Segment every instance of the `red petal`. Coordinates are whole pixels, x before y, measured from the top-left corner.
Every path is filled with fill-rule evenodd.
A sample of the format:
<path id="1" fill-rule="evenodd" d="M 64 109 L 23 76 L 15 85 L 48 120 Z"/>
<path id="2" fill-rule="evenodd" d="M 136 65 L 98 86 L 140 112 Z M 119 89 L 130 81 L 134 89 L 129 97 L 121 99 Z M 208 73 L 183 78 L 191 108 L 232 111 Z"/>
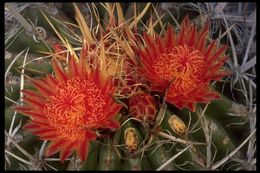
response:
<path id="1" fill-rule="evenodd" d="M 78 66 L 79 70 L 78 71 L 80 76 L 87 76 L 85 75 L 89 73 L 89 71 L 88 69 L 90 68 L 87 66 L 87 56 L 82 56 L 87 53 L 84 52 L 86 51 L 86 47 L 85 46 L 82 50 L 80 60 L 79 58 L 79 62 Z"/>
<path id="2" fill-rule="evenodd" d="M 114 89 L 115 89 L 112 84 L 110 80 L 106 80 L 108 81 L 104 82 L 104 85 L 102 89 L 101 87 L 101 94 L 103 95 L 107 95 L 105 94 L 112 93 L 110 94 L 114 93 Z"/>
<path id="3" fill-rule="evenodd" d="M 51 87 L 49 88 L 53 88 L 53 89 L 58 85 L 58 81 L 53 77 L 49 74 L 47 74 L 46 81 L 46 83 Z"/>
<path id="4" fill-rule="evenodd" d="M 190 91 L 189 95 L 192 95 L 199 90 L 203 90 L 203 89 L 207 90 L 209 87 L 209 83 L 207 82 L 202 82 L 201 80 L 201 83 L 197 83 L 195 88 L 194 86 L 193 89 Z"/>
<path id="5" fill-rule="evenodd" d="M 212 50 L 215 45 L 215 41 L 216 43 L 215 39 L 214 41 L 212 41 L 210 45 L 204 55 L 205 55 L 206 59 L 208 58 Z"/>
<path id="6" fill-rule="evenodd" d="M 190 16 L 186 15 L 183 20 L 181 25 L 185 26 L 186 27 L 191 24 L 190 23 L 189 17 Z"/>
<path id="7" fill-rule="evenodd" d="M 167 34 L 165 37 L 166 41 L 165 39 L 165 46 L 168 48 L 170 48 L 174 46 L 174 31 L 171 25 L 168 25 Z"/>
<path id="8" fill-rule="evenodd" d="M 92 79 L 95 83 L 99 85 L 99 84 L 104 83 L 104 80 L 102 80 L 102 77 L 98 68 L 95 68 L 93 71 L 92 76 L 91 74 Z"/>
<path id="9" fill-rule="evenodd" d="M 15 110 L 22 114 L 23 114 L 31 118 L 32 120 L 45 121 L 45 117 L 44 112 L 43 114 L 40 110 L 36 110 L 27 106 L 25 107 L 26 106 L 22 106 L 20 107 L 16 107 Z"/>
<path id="10" fill-rule="evenodd" d="M 52 132 L 47 132 L 42 134 L 39 136 L 41 140 L 51 140 L 55 139 L 60 135 L 55 132 L 50 131 Z"/>
<path id="11" fill-rule="evenodd" d="M 195 99 L 198 103 L 199 102 L 207 103 L 212 100 L 217 99 L 220 97 L 218 93 L 212 90 L 212 89 L 208 87 L 203 89 L 202 89 L 198 91 L 196 95 L 198 97 L 194 97 L 194 101 Z"/>
<path id="12" fill-rule="evenodd" d="M 172 104 L 176 107 L 180 109 L 183 109 L 184 107 L 183 102 L 176 102 L 172 100 L 168 100 L 168 102 Z"/>
<path id="13" fill-rule="evenodd" d="M 155 73 L 154 70 L 152 63 L 152 60 L 143 60 L 142 63 L 143 67 L 147 70 L 145 71 L 153 74 Z"/>
<path id="14" fill-rule="evenodd" d="M 60 158 L 62 164 L 66 158 L 67 159 L 71 154 L 72 156 L 73 150 L 69 150 L 67 149 L 60 152 Z"/>
<path id="15" fill-rule="evenodd" d="M 90 130 L 88 130 L 85 132 L 85 136 L 90 140 L 96 140 L 97 136 L 96 133 Z"/>
<path id="16" fill-rule="evenodd" d="M 85 62 L 87 55 L 87 43 L 86 45 L 85 41 L 84 39 L 83 44 L 80 55 L 80 59 L 84 62 L 86 63 L 86 60 Z"/>
<path id="17" fill-rule="evenodd" d="M 24 129 L 30 130 L 40 128 L 41 126 L 32 122 L 29 122 L 23 126 L 23 130 Z"/>
<path id="18" fill-rule="evenodd" d="M 78 67 L 79 66 L 77 66 L 75 61 L 76 61 L 74 57 L 72 55 L 70 58 L 69 69 L 69 71 L 71 76 L 77 76 L 78 74 L 78 69 L 77 71 Z"/>
<path id="19" fill-rule="evenodd" d="M 44 113 L 37 111 L 32 111 L 31 109 L 28 111 L 23 111 L 22 113 L 27 115 L 31 117 L 32 119 L 36 119 L 45 120 L 45 116 Z"/>
<path id="20" fill-rule="evenodd" d="M 145 31 L 144 35 L 144 39 L 147 44 L 147 45 L 150 49 L 154 44 L 153 40 L 150 35 L 148 35 Z"/>
<path id="21" fill-rule="evenodd" d="M 148 46 L 148 47 L 151 57 L 156 57 L 158 52 L 158 50 L 156 50 L 156 47 L 154 42 L 152 38 L 151 39 L 151 35 L 150 37 L 147 33 L 144 33 L 144 39 Z"/>
<path id="22" fill-rule="evenodd" d="M 44 113 L 43 113 L 39 110 L 32 110 L 32 108 L 24 107 L 16 107 L 16 110 L 21 113 L 30 117 L 33 121 L 38 122 L 36 121 L 44 122 L 46 119 Z"/>
<path id="23" fill-rule="evenodd" d="M 48 127 L 40 126 L 40 128 L 34 129 L 33 128 L 33 133 L 36 135 L 38 135 L 50 132 L 56 132 L 56 130 L 52 129 L 51 129 Z"/>
<path id="24" fill-rule="evenodd" d="M 52 65 L 55 72 L 56 77 L 57 75 L 58 80 L 63 81 L 67 81 L 68 78 L 63 70 L 60 68 L 56 59 L 52 59 Z"/>
<path id="25" fill-rule="evenodd" d="M 197 45 L 198 50 L 203 51 L 204 51 L 204 49 L 206 41 L 205 36 L 206 38 L 207 32 L 204 32 L 203 35 L 200 35 L 199 38 Z"/>
<path id="26" fill-rule="evenodd" d="M 152 50 L 155 57 L 157 57 L 161 52 L 159 49 L 159 45 L 156 45 L 154 41 L 154 44 L 152 46 Z M 156 35 L 157 35 L 157 34 L 156 33 Z"/>
<path id="27" fill-rule="evenodd" d="M 188 103 L 187 106 L 188 107 L 190 111 L 195 112 L 196 108 L 196 104 L 192 103 Z"/>
<path id="28" fill-rule="evenodd" d="M 181 30 L 180 36 L 179 34 L 178 44 L 182 45 L 183 44 L 184 36 L 185 29 L 183 27 Z"/>
<path id="29" fill-rule="evenodd" d="M 220 94 L 212 89 L 209 88 L 209 92 L 204 96 L 206 97 L 210 97 L 215 99 L 216 98 L 220 98 Z"/>
<path id="30" fill-rule="evenodd" d="M 165 91 L 165 89 L 169 86 L 169 82 L 164 80 L 162 80 L 158 81 L 159 80 L 157 77 L 157 82 L 158 83 L 151 83 L 150 89 L 152 90 L 150 91 Z"/>
<path id="31" fill-rule="evenodd" d="M 79 157 L 81 161 L 85 161 L 87 158 L 89 146 L 89 142 L 87 138 L 86 137 L 83 141 L 79 142 L 79 145 L 77 149 L 77 154 Z"/>
<path id="32" fill-rule="evenodd" d="M 120 110 L 123 106 L 118 104 L 112 104 L 114 105 L 109 105 L 108 110 L 109 112 L 107 118 L 110 118 L 116 115 Z"/>
<path id="33" fill-rule="evenodd" d="M 42 100 L 41 102 L 40 99 L 41 98 L 38 98 L 34 97 L 36 98 L 28 97 L 29 96 L 23 98 L 25 101 L 26 102 L 33 106 L 35 106 L 39 108 L 43 108 L 45 105 Z"/>
<path id="34" fill-rule="evenodd" d="M 113 120 L 109 122 L 107 126 L 110 128 L 115 129 L 119 128 L 121 125 L 118 121 Z"/>
<path id="35" fill-rule="evenodd" d="M 50 86 L 46 85 L 47 84 L 40 80 L 32 80 L 32 82 L 41 93 L 43 95 L 47 97 L 48 96 L 52 93 L 52 90 L 48 87 Z"/>
<path id="36" fill-rule="evenodd" d="M 150 62 L 154 57 L 149 56 L 145 48 L 144 50 L 140 51 L 140 57 L 141 61 L 146 61 Z"/>
<path id="37" fill-rule="evenodd" d="M 76 144 L 77 146 L 78 141 L 74 141 L 74 142 L 69 143 L 63 147 L 63 148 L 60 153 L 60 159 L 63 164 L 63 161 L 69 157 L 70 157 L 70 156 L 73 152 L 73 148 L 74 148 Z"/>
<path id="38" fill-rule="evenodd" d="M 161 36 L 160 38 L 157 34 L 156 37 L 156 38 L 158 46 L 158 50 L 159 52 L 163 52 L 164 50 L 164 43 L 162 41 Z"/>
<path id="39" fill-rule="evenodd" d="M 212 74 L 215 74 L 217 70 L 218 70 L 223 66 L 226 61 L 226 59 L 229 57 L 222 57 L 224 58 L 219 61 L 221 62 L 218 62 L 218 63 L 214 65 L 209 67 L 209 71 L 210 70 Z"/>
<path id="40" fill-rule="evenodd" d="M 224 56 L 220 56 L 217 60 L 217 63 L 213 63 L 213 64 L 218 65 L 218 64 L 222 64 L 222 67 L 226 61 L 229 57 L 225 55 Z M 215 66 L 211 66 L 212 68 Z"/>
<path id="41" fill-rule="evenodd" d="M 184 33 L 187 32 L 187 28 L 189 24 L 190 24 L 188 15 L 186 15 L 181 25 L 182 25 L 181 30 L 180 28 L 180 33 L 178 41 L 178 44 L 182 45 L 183 43 L 184 45 L 184 39 L 186 38 L 184 38 L 186 34 Z"/>
<path id="42" fill-rule="evenodd" d="M 152 51 L 151 52 L 151 48 L 145 48 L 146 54 L 147 54 L 147 58 L 145 59 L 154 59 L 155 57 Z"/>
<path id="43" fill-rule="evenodd" d="M 31 108 L 27 106 L 18 106 L 14 108 L 16 109 L 15 110 L 22 113 L 25 111 L 29 111 L 33 108 Z"/>
<path id="44" fill-rule="evenodd" d="M 40 97 L 40 96 L 37 92 L 37 91 L 25 89 L 26 90 L 21 90 L 24 94 L 29 96 L 36 97 Z"/>
<path id="45" fill-rule="evenodd" d="M 231 72 L 229 71 L 221 71 L 219 72 L 214 74 L 210 76 L 210 79 L 213 80 L 219 80 L 226 76 L 231 75 Z"/>
<path id="46" fill-rule="evenodd" d="M 225 45 L 219 49 L 210 59 L 210 57 L 206 57 L 207 59 L 207 63 L 210 64 L 216 60 L 218 58 L 219 58 L 220 55 L 226 51 L 227 47 L 227 45 Z"/>
<path id="47" fill-rule="evenodd" d="M 49 145 L 46 151 L 46 157 L 50 157 L 49 156 L 54 154 L 58 152 L 60 150 L 61 146 L 62 146 L 67 142 L 63 140 L 55 140 L 57 141 L 52 141 Z"/>
<path id="48" fill-rule="evenodd" d="M 197 34 L 196 29 L 193 25 L 192 29 L 192 33 L 190 39 L 189 45 L 192 46 L 195 44 L 196 32 Z"/>
<path id="49" fill-rule="evenodd" d="M 209 23 L 206 23 L 202 29 L 201 29 L 200 33 L 200 37 L 204 35 L 206 35 L 206 34 L 208 31 L 209 27 Z"/>

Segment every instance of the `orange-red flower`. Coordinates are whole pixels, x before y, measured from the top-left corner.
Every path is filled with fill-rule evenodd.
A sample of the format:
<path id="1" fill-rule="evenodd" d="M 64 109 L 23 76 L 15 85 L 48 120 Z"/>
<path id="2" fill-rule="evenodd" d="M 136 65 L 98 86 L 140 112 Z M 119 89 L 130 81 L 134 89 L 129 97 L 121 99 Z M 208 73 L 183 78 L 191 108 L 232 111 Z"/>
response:
<path id="1" fill-rule="evenodd" d="M 152 96 L 147 93 L 143 92 L 136 92 L 129 100 L 129 113 L 130 113 L 132 117 L 136 118 L 149 125 L 153 125 L 158 110 L 157 105 L 155 100 Z"/>
<path id="2" fill-rule="evenodd" d="M 114 102 L 112 96 L 115 92 L 115 88 L 110 77 L 101 72 L 100 68 L 91 69 L 86 62 L 86 49 L 84 47 L 78 63 L 76 61 L 72 56 L 70 58 L 67 71 L 60 67 L 57 60 L 53 60 L 52 63 L 55 74 L 55 76 L 49 75 L 45 78 L 37 80 L 31 80 L 37 90 L 24 90 L 25 98 L 24 96 L 25 105 L 17 107 L 18 111 L 30 117 L 32 119 L 23 127 L 29 130 L 35 135 L 39 136 L 41 140 L 49 140 L 50 142 L 46 152 L 47 157 L 55 153 L 60 151 L 60 156 L 61 162 L 67 158 L 75 151 L 82 161 L 87 159 L 89 141 L 97 139 L 95 131 L 98 128 L 117 128 L 121 126 L 118 121 L 114 120 L 114 116 L 118 113 L 122 106 Z"/>
<path id="3" fill-rule="evenodd" d="M 146 44 L 146 48 L 140 50 L 140 58 L 142 66 L 141 70 L 145 77 L 150 83 L 151 90 L 163 92 L 167 90 L 166 101 L 181 109 L 186 107 L 195 112 L 196 105 L 198 102 L 207 103 L 214 99 L 219 98 L 219 95 L 211 89 L 210 82 L 212 80 L 219 80 L 224 76 L 228 74 L 228 72 L 220 69 L 226 61 L 227 57 L 225 53 L 227 46 L 217 47 L 214 39 L 207 44 L 208 36 L 208 25 L 207 25 L 197 32 L 197 27 L 191 24 L 187 15 L 181 25 L 180 32 L 176 35 L 173 29 L 169 24 L 165 37 L 161 39 L 157 34 L 155 39 L 145 33 L 144 38 Z"/>

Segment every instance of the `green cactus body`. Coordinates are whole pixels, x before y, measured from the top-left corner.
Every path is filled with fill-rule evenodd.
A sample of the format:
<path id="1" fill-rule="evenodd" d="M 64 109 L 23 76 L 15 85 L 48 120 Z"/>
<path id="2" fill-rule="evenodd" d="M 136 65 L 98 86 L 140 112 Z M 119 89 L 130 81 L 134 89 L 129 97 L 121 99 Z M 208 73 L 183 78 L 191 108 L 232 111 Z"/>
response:
<path id="1" fill-rule="evenodd" d="M 99 142 L 101 141 L 99 141 L 94 143 L 92 142 L 90 146 L 91 146 L 88 154 L 88 158 L 81 166 L 80 170 L 95 170 L 98 164 L 100 147 L 101 144 L 97 143 Z"/>
<path id="2" fill-rule="evenodd" d="M 119 162 L 120 161 L 116 153 L 114 148 L 113 147 L 111 139 L 107 138 L 104 138 L 103 143 L 104 141 L 104 145 L 101 145 L 99 157 L 99 162 L 97 168 L 97 170 L 118 170 L 120 165 Z"/>

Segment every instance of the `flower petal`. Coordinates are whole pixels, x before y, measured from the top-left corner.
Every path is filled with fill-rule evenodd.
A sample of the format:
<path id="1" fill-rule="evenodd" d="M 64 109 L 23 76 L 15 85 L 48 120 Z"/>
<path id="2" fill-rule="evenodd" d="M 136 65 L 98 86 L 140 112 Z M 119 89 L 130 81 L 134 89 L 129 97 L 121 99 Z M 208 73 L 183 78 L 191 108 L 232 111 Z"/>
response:
<path id="1" fill-rule="evenodd" d="M 89 147 L 89 141 L 86 137 L 83 141 L 80 141 L 78 146 L 76 150 L 77 151 L 77 155 L 78 155 L 81 161 L 85 161 L 87 159 Z"/>
<path id="2" fill-rule="evenodd" d="M 34 106 L 38 108 L 43 108 L 45 104 L 44 103 L 40 98 L 29 96 L 27 96 L 23 98 L 25 102 L 26 102 L 32 106 L 33 108 Z"/>
<path id="3" fill-rule="evenodd" d="M 55 88 L 58 84 L 58 82 L 52 75 L 48 74 L 47 75 L 46 79 L 45 79 L 47 84 L 48 84 L 50 88 Z"/>
<path id="4" fill-rule="evenodd" d="M 40 124 L 36 124 L 32 122 L 29 122 L 23 126 L 23 129 L 31 130 L 32 129 L 36 129 L 42 126 L 38 125 Z"/>
<path id="5" fill-rule="evenodd" d="M 69 157 L 70 157 L 70 156 L 73 152 L 75 147 L 78 143 L 78 141 L 72 141 L 74 142 L 70 142 L 64 145 L 60 153 L 60 159 L 63 164 L 63 161 Z"/>
<path id="6" fill-rule="evenodd" d="M 79 74 L 78 71 L 78 67 L 76 63 L 75 64 L 75 60 L 73 56 L 70 56 L 69 71 L 69 75 L 70 73 L 71 77 L 75 76 Z"/>
<path id="7" fill-rule="evenodd" d="M 174 38 L 175 40 L 174 35 L 174 30 L 172 26 L 170 25 L 168 25 L 167 32 L 167 33 L 165 37 L 165 44 L 166 48 L 169 48 L 174 46 Z"/>
<path id="8" fill-rule="evenodd" d="M 57 75 L 58 80 L 63 81 L 67 81 L 68 78 L 65 73 L 59 66 L 57 61 L 54 57 L 52 60 L 52 65 L 55 72 L 56 77 Z"/>
<path id="9" fill-rule="evenodd" d="M 61 146 L 62 146 L 67 143 L 66 142 L 66 141 L 61 139 L 57 139 L 57 140 L 52 141 L 49 145 L 46 151 L 46 157 L 48 157 L 56 153 L 60 150 Z"/>
<path id="10" fill-rule="evenodd" d="M 115 129 L 116 129 L 120 127 L 121 126 L 119 122 L 114 120 L 111 121 L 110 120 L 107 126 L 110 128 Z"/>
<path id="11" fill-rule="evenodd" d="M 96 140 L 97 136 L 96 133 L 90 130 L 87 130 L 85 133 L 86 138 L 88 138 L 90 140 Z"/>
<path id="12" fill-rule="evenodd" d="M 52 92 L 52 90 L 48 87 L 49 86 L 45 84 L 47 83 L 45 83 L 41 80 L 31 80 L 34 85 L 35 85 L 38 90 L 38 92 L 39 90 L 41 94 L 46 97 L 50 95 Z"/>

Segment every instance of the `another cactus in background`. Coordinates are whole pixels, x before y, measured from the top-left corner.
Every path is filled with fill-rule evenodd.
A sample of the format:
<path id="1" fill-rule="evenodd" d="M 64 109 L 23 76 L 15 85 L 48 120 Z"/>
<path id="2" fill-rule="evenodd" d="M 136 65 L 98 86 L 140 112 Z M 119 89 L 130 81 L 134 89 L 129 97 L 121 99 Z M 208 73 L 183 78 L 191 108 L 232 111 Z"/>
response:
<path id="1" fill-rule="evenodd" d="M 255 9 L 251 3 L 239 3 L 235 6 L 230 3 L 78 3 L 5 3 L 6 15 L 5 65 L 5 170 L 231 170 L 256 170 L 256 141 L 255 68 L 255 55 L 253 50 L 255 30 Z M 242 43 L 236 25 L 229 26 L 234 19 L 227 15 L 230 9 L 235 8 L 241 16 L 243 11 L 247 12 L 245 22 L 251 31 L 246 40 L 245 56 L 239 53 L 238 48 Z M 216 26 L 216 18 L 224 22 Z M 214 11 L 214 14 L 208 15 L 209 11 Z"/>

